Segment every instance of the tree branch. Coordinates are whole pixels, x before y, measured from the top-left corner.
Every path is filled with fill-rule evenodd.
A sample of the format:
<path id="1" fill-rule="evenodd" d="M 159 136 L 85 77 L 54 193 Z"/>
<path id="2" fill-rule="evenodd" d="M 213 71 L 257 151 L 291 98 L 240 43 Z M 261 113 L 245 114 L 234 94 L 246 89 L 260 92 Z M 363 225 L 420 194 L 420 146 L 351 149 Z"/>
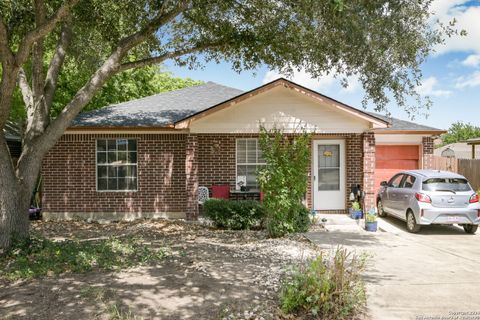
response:
<path id="1" fill-rule="evenodd" d="M 177 17 L 181 13 L 188 8 L 188 1 L 183 0 L 178 2 L 177 6 L 169 12 L 165 14 L 163 9 L 145 26 L 137 32 L 119 41 L 119 47 L 123 48 L 124 52 L 125 53 L 140 43 L 144 41 L 156 31 L 160 27 L 168 23 Z"/>
<path id="2" fill-rule="evenodd" d="M 20 68 L 19 72 L 18 73 L 18 83 L 20 90 L 21 91 L 23 100 L 28 112 L 28 110 L 33 104 L 33 94 L 27 79 L 25 72 L 23 68 Z"/>
<path id="3" fill-rule="evenodd" d="M 45 98 L 45 102 L 50 109 L 53 99 L 54 95 L 57 85 L 58 77 L 66 56 L 67 49 L 70 44 L 72 37 L 72 30 L 68 21 L 62 27 L 61 33 L 57 45 L 56 50 L 53 57 L 51 61 L 46 75 L 44 92 Z"/>
<path id="4" fill-rule="evenodd" d="M 31 48 L 34 43 L 38 40 L 44 37 L 49 33 L 56 27 L 57 23 L 61 21 L 70 14 L 72 7 L 76 5 L 80 0 L 66 0 L 62 5 L 53 15 L 53 16 L 44 23 L 28 33 L 22 40 L 19 46 L 19 48 L 16 54 L 16 64 L 20 66 L 25 62 L 28 57 Z"/>
<path id="5" fill-rule="evenodd" d="M 33 46 L 32 65 L 32 90 L 34 98 L 35 104 L 43 95 L 44 79 L 43 73 L 44 47 L 44 36 L 36 40 Z M 46 16 L 45 9 L 44 0 L 34 0 L 35 16 L 35 24 L 37 28 L 45 23 Z"/>
<path id="6" fill-rule="evenodd" d="M 127 62 L 120 65 L 119 72 L 125 71 L 129 69 L 136 68 L 144 67 L 149 65 L 161 63 L 166 60 L 171 59 L 196 52 L 200 52 L 220 45 L 215 45 L 211 44 L 209 45 L 204 45 L 188 48 L 178 50 L 166 53 L 159 56 L 144 59 L 131 62 Z"/>
<path id="7" fill-rule="evenodd" d="M 4 64 L 5 64 L 7 59 L 13 60 L 13 54 L 11 50 L 8 45 L 8 32 L 5 24 L 3 20 L 3 17 L 0 17 L 0 59 L 3 65 Z"/>

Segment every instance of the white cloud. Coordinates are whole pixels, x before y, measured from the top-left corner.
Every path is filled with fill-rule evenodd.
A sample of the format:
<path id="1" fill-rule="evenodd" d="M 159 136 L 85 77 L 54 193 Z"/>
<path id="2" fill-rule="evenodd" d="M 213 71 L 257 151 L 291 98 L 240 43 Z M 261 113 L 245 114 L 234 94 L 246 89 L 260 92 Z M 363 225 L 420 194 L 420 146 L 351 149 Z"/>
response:
<path id="1" fill-rule="evenodd" d="M 338 75 L 336 79 L 333 71 L 328 74 L 317 78 L 313 78 L 309 73 L 302 69 L 302 70 L 294 72 L 292 76 L 288 76 L 277 71 L 273 71 L 271 70 L 266 73 L 263 79 L 263 83 L 267 83 L 272 81 L 281 77 L 286 78 L 294 82 L 313 90 L 320 91 L 325 91 L 335 86 L 341 86 L 340 91 L 344 93 L 353 93 L 357 91 L 360 87 L 359 81 L 357 76 L 353 76 L 347 77 L 348 87 L 345 88 L 340 85 L 340 80 L 342 77 L 342 75 Z"/>
<path id="2" fill-rule="evenodd" d="M 476 67 L 480 66 L 480 55 L 476 54 L 471 54 L 473 55 L 470 55 L 464 60 L 462 62 L 463 65 L 472 67 Z"/>
<path id="3" fill-rule="evenodd" d="M 480 71 L 477 71 L 467 76 L 464 76 L 457 78 L 456 84 L 456 88 L 461 88 L 459 89 L 468 88 L 472 88 L 480 86 Z"/>
<path id="4" fill-rule="evenodd" d="M 470 1 L 466 0 L 434 0 L 430 8 L 435 14 L 434 19 L 439 19 L 442 23 L 446 25 L 455 18 L 457 22 L 455 26 L 456 30 L 466 30 L 468 36 L 463 36 L 455 35 L 450 38 L 446 37 L 444 45 L 439 45 L 435 48 L 438 55 L 439 54 L 455 51 L 467 51 L 480 53 L 480 25 L 480 6 L 465 6 Z"/>
<path id="5" fill-rule="evenodd" d="M 422 81 L 421 85 L 417 87 L 417 92 L 422 95 L 426 96 L 445 97 L 449 96 L 452 92 L 448 90 L 446 90 L 436 89 L 438 81 L 435 77 L 431 76 L 433 77 L 426 78 Z"/>

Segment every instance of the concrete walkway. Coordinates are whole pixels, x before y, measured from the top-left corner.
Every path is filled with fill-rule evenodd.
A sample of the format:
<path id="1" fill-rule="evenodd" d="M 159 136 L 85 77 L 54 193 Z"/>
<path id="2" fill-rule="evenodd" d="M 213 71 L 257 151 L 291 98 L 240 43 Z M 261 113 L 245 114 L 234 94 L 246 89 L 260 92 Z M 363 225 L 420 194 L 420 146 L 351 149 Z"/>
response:
<path id="1" fill-rule="evenodd" d="M 421 234 L 411 234 L 407 232 L 402 221 L 391 218 L 379 219 L 379 232 L 373 233 L 364 231 L 359 222 L 352 220 L 345 215 L 329 216 L 325 225 L 327 232 L 313 232 L 306 235 L 310 240 L 327 249 L 331 249 L 340 245 L 360 253 L 364 252 L 372 256 L 366 275 L 369 315 L 373 319 L 437 319 L 480 319 L 480 298 L 478 294 L 480 279 L 477 274 L 480 266 L 480 235 L 467 235 L 461 228 L 454 226 L 430 226 L 422 229 Z M 473 315 L 476 317 L 454 317 L 455 312 Z"/>

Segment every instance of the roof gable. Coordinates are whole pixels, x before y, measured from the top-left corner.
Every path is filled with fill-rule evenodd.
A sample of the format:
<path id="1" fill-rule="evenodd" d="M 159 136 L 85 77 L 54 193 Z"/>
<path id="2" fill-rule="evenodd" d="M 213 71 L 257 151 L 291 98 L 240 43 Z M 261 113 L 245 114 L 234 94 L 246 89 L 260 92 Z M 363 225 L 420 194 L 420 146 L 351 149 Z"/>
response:
<path id="1" fill-rule="evenodd" d="M 283 78 L 279 78 L 262 86 L 241 94 L 211 107 L 200 111 L 185 118 L 175 123 L 175 128 L 185 129 L 189 127 L 191 123 L 211 114 L 232 106 L 251 98 L 269 91 L 277 87 L 282 87 L 290 89 L 298 93 L 322 103 L 327 104 L 345 113 L 359 118 L 360 119 L 371 122 L 373 128 L 383 128 L 389 125 L 389 121 L 355 108 L 302 86 Z"/>
<path id="2" fill-rule="evenodd" d="M 285 132 L 297 132 L 300 127 L 310 132 L 321 133 L 360 133 L 371 129 L 372 125 L 371 121 L 346 112 L 327 102 L 319 100 L 283 86 L 277 86 L 266 91 L 222 108 L 218 108 L 187 123 L 188 127 L 181 127 L 177 125 L 177 128 L 187 128 L 193 133 L 258 133 L 261 125 L 267 128 L 277 127 Z"/>

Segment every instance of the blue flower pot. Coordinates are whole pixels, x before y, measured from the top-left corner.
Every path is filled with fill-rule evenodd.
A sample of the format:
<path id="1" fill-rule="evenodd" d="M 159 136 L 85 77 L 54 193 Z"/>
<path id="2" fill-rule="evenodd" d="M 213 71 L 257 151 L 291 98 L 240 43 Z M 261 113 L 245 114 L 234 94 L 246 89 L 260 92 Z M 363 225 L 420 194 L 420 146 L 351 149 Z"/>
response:
<path id="1" fill-rule="evenodd" d="M 377 221 L 373 222 L 365 222 L 365 229 L 366 231 L 375 232 L 377 231 Z"/>
<path id="2" fill-rule="evenodd" d="M 350 209 L 350 214 L 351 218 L 357 220 L 362 218 L 363 217 L 363 213 L 362 210 L 354 210 Z"/>

